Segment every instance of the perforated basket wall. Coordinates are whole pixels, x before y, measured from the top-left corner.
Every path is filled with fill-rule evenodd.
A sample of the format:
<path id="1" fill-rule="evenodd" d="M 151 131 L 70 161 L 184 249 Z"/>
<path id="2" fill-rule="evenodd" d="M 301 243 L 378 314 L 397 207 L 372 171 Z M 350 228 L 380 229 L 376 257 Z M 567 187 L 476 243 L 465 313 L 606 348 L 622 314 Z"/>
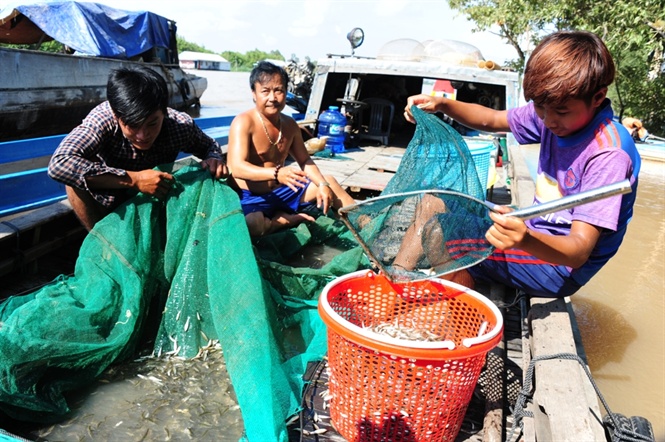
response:
<path id="1" fill-rule="evenodd" d="M 493 164 L 491 160 L 491 153 L 496 150 L 492 140 L 476 140 L 468 138 L 464 140 L 466 141 L 472 156 L 478 176 L 481 185 L 488 185 L 489 172 L 490 168 Z"/>
<path id="2" fill-rule="evenodd" d="M 480 295 L 455 284 L 440 280 L 419 281 L 406 286 L 390 284 L 386 278 L 365 270 L 341 277 L 327 285 L 320 296 L 319 311 L 328 329 L 328 353 L 330 372 L 330 407 L 332 423 L 339 433 L 350 441 L 453 441 L 457 435 L 487 354 L 501 339 L 503 323 L 500 313 L 493 304 Z M 388 323 L 402 329 L 425 329 L 441 338 L 434 342 L 414 341 L 394 338 L 375 332 L 377 325 L 382 327 Z"/>

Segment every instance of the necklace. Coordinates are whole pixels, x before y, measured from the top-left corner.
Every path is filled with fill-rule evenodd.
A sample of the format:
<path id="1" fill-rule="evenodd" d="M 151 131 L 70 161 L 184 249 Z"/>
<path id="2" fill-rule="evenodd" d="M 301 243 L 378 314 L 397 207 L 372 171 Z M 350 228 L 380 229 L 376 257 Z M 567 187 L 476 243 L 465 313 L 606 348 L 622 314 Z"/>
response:
<path id="1" fill-rule="evenodd" d="M 264 120 L 259 112 L 257 110 L 257 114 L 262 124 L 265 134 L 269 141 L 271 146 L 275 146 L 276 147 L 280 142 L 282 138 L 282 125 L 281 116 L 280 114 L 279 123 L 279 132 L 277 140 L 274 143 L 273 141 L 269 134 L 265 123 Z"/>

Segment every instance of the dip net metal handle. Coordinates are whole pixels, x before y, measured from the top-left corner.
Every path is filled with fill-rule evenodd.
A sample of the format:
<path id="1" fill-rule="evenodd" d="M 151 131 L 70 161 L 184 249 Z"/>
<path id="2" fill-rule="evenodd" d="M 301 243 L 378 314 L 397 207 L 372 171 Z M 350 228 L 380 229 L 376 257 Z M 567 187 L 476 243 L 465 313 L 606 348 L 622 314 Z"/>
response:
<path id="1" fill-rule="evenodd" d="M 392 282 L 406 283 L 444 275 L 475 265 L 488 257 L 495 249 L 485 240 L 485 233 L 492 224 L 488 211 L 495 211 L 498 205 L 455 191 L 430 189 L 383 195 L 356 203 L 339 209 L 340 216 L 375 266 Z M 628 179 L 622 181 L 526 208 L 507 213 L 508 216 L 516 216 L 524 220 L 589 203 L 613 196 L 632 192 L 630 183 Z"/>
<path id="2" fill-rule="evenodd" d="M 524 220 L 535 218 L 539 216 L 596 201 L 616 195 L 629 193 L 632 191 L 629 180 L 626 179 L 619 182 L 603 186 L 593 189 L 564 197 L 551 201 L 521 209 L 509 213 L 506 215 L 515 216 Z M 494 210 L 494 204 L 490 203 L 490 209 Z"/>

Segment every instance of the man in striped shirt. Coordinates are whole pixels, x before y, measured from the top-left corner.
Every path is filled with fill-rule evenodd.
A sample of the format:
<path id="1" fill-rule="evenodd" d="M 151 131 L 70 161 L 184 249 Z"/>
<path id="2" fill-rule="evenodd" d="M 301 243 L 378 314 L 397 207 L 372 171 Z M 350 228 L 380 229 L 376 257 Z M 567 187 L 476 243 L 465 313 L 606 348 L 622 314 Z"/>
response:
<path id="1" fill-rule="evenodd" d="M 89 230 L 101 219 L 122 203 L 138 192 L 165 199 L 173 183 L 173 175 L 154 169 L 157 165 L 174 162 L 180 152 L 191 153 L 201 160 L 202 168 L 209 170 L 213 178 L 226 178 L 229 174 L 219 144 L 203 132 L 187 114 L 168 108 L 168 94 L 166 82 L 159 74 L 147 67 L 116 69 L 110 73 L 107 88 L 107 100 L 94 108 L 78 127 L 65 137 L 51 158 L 48 169 L 49 177 L 65 184 L 68 198 L 79 220 Z"/>

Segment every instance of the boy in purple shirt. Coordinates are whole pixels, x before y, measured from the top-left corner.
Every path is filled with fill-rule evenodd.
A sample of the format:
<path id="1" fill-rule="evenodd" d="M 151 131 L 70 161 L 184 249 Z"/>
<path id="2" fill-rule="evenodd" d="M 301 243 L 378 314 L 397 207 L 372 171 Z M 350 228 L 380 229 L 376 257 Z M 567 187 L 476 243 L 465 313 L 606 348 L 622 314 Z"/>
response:
<path id="1" fill-rule="evenodd" d="M 536 48 L 529 59 L 524 76 L 523 87 L 527 105 L 501 112 L 480 105 L 424 95 L 409 97 L 404 117 L 414 123 L 409 107 L 416 105 L 428 112 L 442 112 L 466 126 L 488 132 L 511 131 L 520 144 L 541 144 L 534 204 L 541 203 L 626 179 L 630 180 L 633 192 L 550 214 L 527 221 L 501 214 L 489 213 L 493 223 L 485 237 L 497 249 L 488 259 L 468 269 L 457 272 L 450 278 L 473 288 L 474 281 L 495 281 L 520 289 L 533 296 L 548 297 L 561 297 L 573 295 L 617 252 L 632 216 L 638 181 L 640 159 L 631 136 L 623 126 L 613 120 L 613 113 L 607 91 L 615 76 L 615 68 L 611 55 L 602 41 L 592 33 L 580 31 L 564 31 L 548 35 Z M 503 207 L 502 214 L 510 209 Z"/>

